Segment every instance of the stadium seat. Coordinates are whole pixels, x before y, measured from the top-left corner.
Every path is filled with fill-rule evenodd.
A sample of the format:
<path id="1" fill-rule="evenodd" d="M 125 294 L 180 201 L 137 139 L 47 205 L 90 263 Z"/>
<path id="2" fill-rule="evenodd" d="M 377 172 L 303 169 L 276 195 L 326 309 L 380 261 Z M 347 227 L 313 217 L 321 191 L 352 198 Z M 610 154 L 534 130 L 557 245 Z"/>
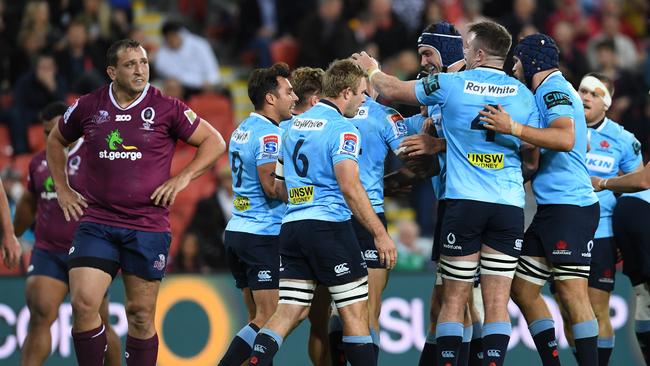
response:
<path id="1" fill-rule="evenodd" d="M 21 174 L 22 180 L 25 185 L 27 184 L 27 178 L 29 171 L 29 164 L 33 156 L 32 154 L 21 154 L 13 157 L 13 168 Z"/>
<path id="2" fill-rule="evenodd" d="M 299 46 L 297 42 L 291 39 L 287 38 L 281 38 L 271 43 L 270 48 L 271 58 L 274 63 L 279 62 L 283 62 L 287 63 L 292 70 L 296 65 L 297 60 L 299 51 Z"/>
<path id="3" fill-rule="evenodd" d="M 228 97 L 214 93 L 203 93 L 192 96 L 188 101 L 188 106 L 199 116 L 208 122 L 214 127 L 226 138 L 234 131 L 234 114 L 231 101 Z"/>
<path id="4" fill-rule="evenodd" d="M 38 152 L 45 149 L 46 141 L 44 133 L 44 129 L 43 125 L 39 123 L 40 124 L 35 124 L 30 126 L 28 130 L 28 140 L 31 151 Z"/>

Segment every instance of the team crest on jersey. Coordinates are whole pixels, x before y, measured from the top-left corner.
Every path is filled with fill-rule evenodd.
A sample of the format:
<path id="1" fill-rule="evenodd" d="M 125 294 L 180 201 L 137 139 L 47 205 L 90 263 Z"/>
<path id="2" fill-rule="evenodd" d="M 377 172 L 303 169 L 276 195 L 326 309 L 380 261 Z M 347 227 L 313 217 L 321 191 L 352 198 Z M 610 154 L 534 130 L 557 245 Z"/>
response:
<path id="1" fill-rule="evenodd" d="M 279 136 L 275 134 L 264 135 L 261 139 L 260 137 L 262 157 L 260 158 L 265 159 L 278 157 L 277 156 L 279 149 Z"/>
<path id="2" fill-rule="evenodd" d="M 429 95 L 440 89 L 438 74 L 430 74 L 429 76 L 424 79 L 422 79 L 423 81 L 423 85 L 426 95 Z"/>
<path id="3" fill-rule="evenodd" d="M 353 118 L 358 119 L 367 119 L 368 117 L 369 111 L 369 107 L 367 106 L 360 106 L 358 110 L 356 116 Z"/>
<path id="4" fill-rule="evenodd" d="M 110 121 L 110 116 L 108 112 L 109 111 L 101 110 L 100 110 L 97 115 L 94 115 L 92 119 L 93 123 L 98 124 L 102 124 L 106 122 Z"/>
<path id="5" fill-rule="evenodd" d="M 184 111 L 184 114 L 188 120 L 191 126 L 197 119 L 197 114 L 192 110 L 190 109 L 188 109 Z"/>
<path id="6" fill-rule="evenodd" d="M 389 109 L 390 115 L 387 116 L 388 121 L 390 122 L 394 132 L 395 136 L 398 137 L 406 136 L 408 132 L 408 129 L 401 114 L 396 111 L 392 109 Z"/>
<path id="7" fill-rule="evenodd" d="M 72 106 L 69 107 L 66 111 L 63 116 L 64 122 L 64 124 L 67 124 L 69 118 L 72 113 L 76 108 L 78 106 L 79 100 L 80 99 L 76 99 Z"/>
<path id="8" fill-rule="evenodd" d="M 352 133 L 342 133 L 340 139 L 340 144 L 339 153 L 346 154 L 354 156 L 358 156 L 359 142 L 359 138 L 356 134 Z"/>
<path id="9" fill-rule="evenodd" d="M 250 137 L 250 131 L 246 131 L 237 129 L 233 133 L 231 139 L 231 141 L 241 144 L 247 143 Z"/>
<path id="10" fill-rule="evenodd" d="M 141 119 L 143 120 L 143 124 L 141 128 L 139 129 L 149 131 L 153 131 L 152 125 L 154 124 L 155 112 L 155 111 L 152 107 L 148 107 L 144 109 L 143 109 L 141 113 Z"/>
<path id="11" fill-rule="evenodd" d="M 551 109 L 553 107 L 560 105 L 567 105 L 571 106 L 572 104 L 571 98 L 565 92 L 554 91 L 544 94 L 543 99 L 547 109 Z"/>

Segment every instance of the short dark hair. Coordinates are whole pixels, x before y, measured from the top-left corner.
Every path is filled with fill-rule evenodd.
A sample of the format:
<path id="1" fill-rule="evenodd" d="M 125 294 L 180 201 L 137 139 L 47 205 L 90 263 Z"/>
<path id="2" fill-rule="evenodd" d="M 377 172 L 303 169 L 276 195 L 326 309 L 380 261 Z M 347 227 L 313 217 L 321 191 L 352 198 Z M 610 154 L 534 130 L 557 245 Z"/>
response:
<path id="1" fill-rule="evenodd" d="M 41 110 L 40 115 L 40 120 L 44 122 L 51 120 L 51 119 L 64 114 L 67 111 L 68 107 L 65 103 L 60 101 L 56 101 L 51 103 L 47 105 Z"/>
<path id="2" fill-rule="evenodd" d="M 505 27 L 497 23 L 490 21 L 483 21 L 477 23 L 471 24 L 468 29 L 468 33 L 473 32 L 475 35 L 475 40 L 478 40 L 480 49 L 482 49 L 491 56 L 497 56 L 503 58 L 507 55 L 512 43 L 512 37 Z"/>
<path id="3" fill-rule="evenodd" d="M 253 70 L 248 80 L 248 95 L 256 110 L 260 109 L 264 106 L 266 93 L 275 93 L 279 84 L 278 85 L 277 77 L 289 78 L 290 74 L 290 67 L 285 63 L 280 63 L 276 63 L 270 67 L 266 68 L 260 68 Z"/>
<path id="4" fill-rule="evenodd" d="M 357 65 L 349 59 L 345 59 L 343 60 L 336 60 L 331 63 L 323 77 L 323 96 L 333 98 L 338 97 L 341 92 L 347 88 L 350 88 L 354 90 L 359 86 L 361 79 L 367 77 L 367 74 Z"/>
<path id="5" fill-rule="evenodd" d="M 311 95 L 319 95 L 322 91 L 322 79 L 325 72 L 321 68 L 301 67 L 292 72 L 291 77 L 291 81 L 294 92 L 298 98 L 297 105 L 303 105 Z"/>
<path id="6" fill-rule="evenodd" d="M 179 21 L 173 20 L 169 20 L 164 23 L 161 29 L 162 36 L 166 36 L 170 33 L 174 33 L 178 32 L 182 29 L 182 25 Z"/>
<path id="7" fill-rule="evenodd" d="M 612 97 L 614 96 L 615 89 L 613 80 L 608 76 L 603 73 L 597 72 L 591 72 L 586 74 L 583 78 L 589 76 L 590 76 L 594 77 L 602 82 L 607 88 L 609 92 Z"/>
<path id="8" fill-rule="evenodd" d="M 120 50 L 127 49 L 133 49 L 141 47 L 141 45 L 138 41 L 131 39 L 123 39 L 115 42 L 108 48 L 106 55 L 107 65 L 110 66 L 117 66 L 118 60 L 118 54 Z"/>
<path id="9" fill-rule="evenodd" d="M 615 52 L 616 48 L 614 40 L 607 38 L 597 42 L 595 46 L 595 50 L 607 49 L 613 52 Z"/>

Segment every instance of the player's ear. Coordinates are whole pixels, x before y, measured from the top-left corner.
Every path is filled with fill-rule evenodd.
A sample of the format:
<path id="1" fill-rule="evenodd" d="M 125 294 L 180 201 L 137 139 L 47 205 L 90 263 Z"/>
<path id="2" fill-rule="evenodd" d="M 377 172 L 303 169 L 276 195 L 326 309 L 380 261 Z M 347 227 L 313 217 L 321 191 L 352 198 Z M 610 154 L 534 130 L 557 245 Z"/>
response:
<path id="1" fill-rule="evenodd" d="M 116 76 L 116 68 L 113 66 L 108 65 L 106 71 L 108 75 L 111 80 L 115 80 Z"/>
<path id="2" fill-rule="evenodd" d="M 265 95 L 265 99 L 266 103 L 270 105 L 274 105 L 275 104 L 275 100 L 276 98 L 275 94 L 271 92 L 267 92 Z"/>

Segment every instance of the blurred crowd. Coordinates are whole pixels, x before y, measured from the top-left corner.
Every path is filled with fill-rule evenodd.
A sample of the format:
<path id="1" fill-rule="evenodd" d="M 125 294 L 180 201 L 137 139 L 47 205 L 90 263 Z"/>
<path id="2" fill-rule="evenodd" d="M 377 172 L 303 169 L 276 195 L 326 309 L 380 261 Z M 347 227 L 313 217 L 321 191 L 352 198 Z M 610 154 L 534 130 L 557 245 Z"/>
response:
<path id="1" fill-rule="evenodd" d="M 292 66 L 326 67 L 333 60 L 363 49 L 380 59 L 384 70 L 403 79 L 413 79 L 420 69 L 416 46 L 417 36 L 427 24 L 443 20 L 453 23 L 463 33 L 469 23 L 489 18 L 502 24 L 513 34 L 513 41 L 531 33 L 542 32 L 554 37 L 560 49 L 562 73 L 576 86 L 583 75 L 591 71 L 602 72 L 614 80 L 616 92 L 608 117 L 620 123 L 641 141 L 647 159 L 650 133 L 650 39 L 648 35 L 650 3 L 646 0 L 242 0 L 0 0 L 0 156 L 0 170 L 11 195 L 20 195 L 21 171 L 15 168 L 21 156 L 28 156 L 44 145 L 30 142 L 30 129 L 39 123 L 38 112 L 51 101 L 69 101 L 108 82 L 104 53 L 114 40 L 128 37 L 140 41 L 149 52 L 152 82 L 169 95 L 185 100 L 215 94 L 230 98 L 234 94 L 233 81 L 245 80 L 251 69 L 282 61 Z M 212 173 L 214 193 L 207 194 L 182 213 L 189 216 L 180 230 L 175 229 L 173 271 L 208 272 L 224 269 L 222 234 L 229 217 L 232 193 L 228 165 L 221 162 Z M 388 203 L 393 219 L 391 226 L 400 249 L 399 270 L 420 270 L 427 268 L 435 217 L 435 204 L 430 185 L 425 182 L 409 198 Z M 417 107 L 395 106 L 406 116 L 418 113 Z M 230 120 L 224 134 L 226 138 L 239 121 Z M 224 70 L 235 76 L 226 80 Z M 507 62 L 505 71 L 510 72 L 512 62 Z"/>

